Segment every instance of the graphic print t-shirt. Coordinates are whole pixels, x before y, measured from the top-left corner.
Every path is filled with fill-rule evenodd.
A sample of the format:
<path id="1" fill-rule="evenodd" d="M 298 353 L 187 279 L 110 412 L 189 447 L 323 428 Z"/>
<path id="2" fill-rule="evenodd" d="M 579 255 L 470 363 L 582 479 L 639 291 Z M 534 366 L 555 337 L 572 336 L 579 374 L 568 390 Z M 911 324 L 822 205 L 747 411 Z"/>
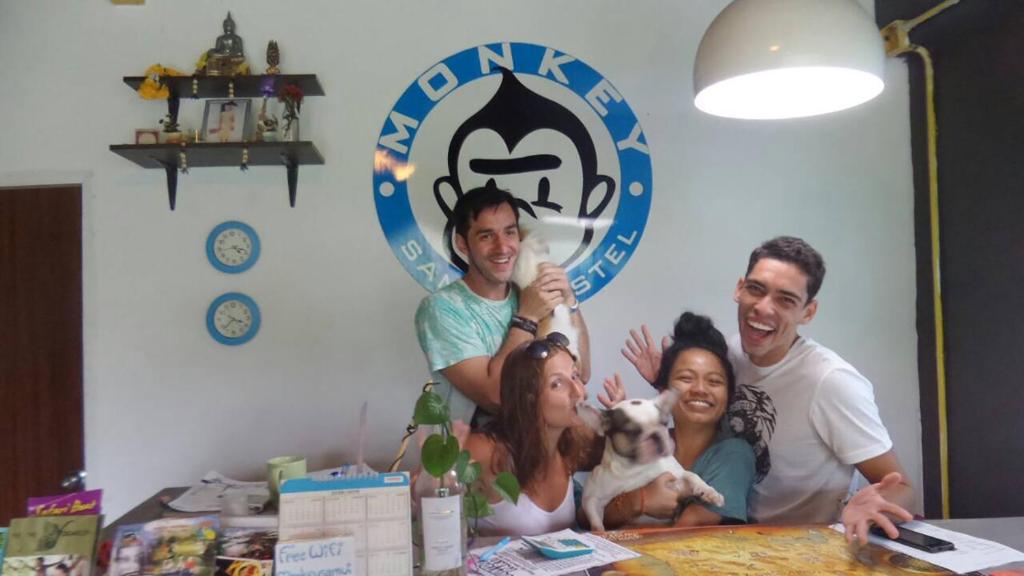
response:
<path id="1" fill-rule="evenodd" d="M 834 352 L 802 336 L 779 363 L 769 367 L 756 367 L 743 352 L 738 335 L 729 341 L 730 358 L 736 371 L 738 393 L 730 408 L 730 425 L 735 433 L 750 440 L 754 447 L 759 481 L 754 487 L 750 505 L 751 517 L 758 522 L 783 523 L 831 523 L 837 520 L 853 476 L 854 465 L 887 452 L 893 444 L 880 418 L 870 382 Z"/>

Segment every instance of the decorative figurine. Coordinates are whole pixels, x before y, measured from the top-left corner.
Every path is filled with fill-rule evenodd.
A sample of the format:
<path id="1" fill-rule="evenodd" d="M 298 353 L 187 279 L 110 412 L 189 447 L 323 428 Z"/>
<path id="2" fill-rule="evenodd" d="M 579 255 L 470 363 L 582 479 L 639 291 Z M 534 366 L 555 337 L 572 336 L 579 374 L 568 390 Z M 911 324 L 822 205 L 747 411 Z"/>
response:
<path id="1" fill-rule="evenodd" d="M 163 143 L 178 143 L 183 141 L 183 136 L 178 123 L 175 118 L 169 114 L 158 122 L 164 127 L 161 134 L 161 139 Z"/>
<path id="2" fill-rule="evenodd" d="M 264 97 L 256 125 L 257 135 L 260 140 L 266 142 L 273 142 L 278 140 L 278 119 L 276 115 L 267 113 L 267 97 Z"/>
<path id="3" fill-rule="evenodd" d="M 203 54 L 197 64 L 197 74 L 205 74 L 211 76 L 220 76 L 224 75 L 249 74 L 249 67 L 245 59 L 242 39 L 235 32 L 235 24 L 229 11 L 223 23 L 223 29 L 224 33 L 217 38 L 214 47 Z"/>
<path id="4" fill-rule="evenodd" d="M 243 41 L 235 32 L 235 24 L 229 11 L 223 23 L 223 29 L 224 33 L 217 38 L 213 52 L 219 54 L 244 57 Z"/>
<path id="5" fill-rule="evenodd" d="M 280 70 L 279 66 L 280 62 L 280 53 L 278 45 L 276 41 L 270 40 L 267 47 L 266 54 L 267 67 L 266 74 L 278 74 Z"/>

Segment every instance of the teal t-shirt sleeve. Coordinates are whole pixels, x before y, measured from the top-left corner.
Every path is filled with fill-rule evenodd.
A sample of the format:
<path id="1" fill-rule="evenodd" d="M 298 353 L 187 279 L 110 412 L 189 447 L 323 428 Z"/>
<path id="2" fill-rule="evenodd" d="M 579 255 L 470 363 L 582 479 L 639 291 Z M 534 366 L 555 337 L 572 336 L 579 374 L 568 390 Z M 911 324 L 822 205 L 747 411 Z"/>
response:
<path id="1" fill-rule="evenodd" d="M 417 311 L 415 319 L 417 335 L 421 348 L 427 358 L 430 370 L 436 371 L 446 368 L 469 358 L 489 355 L 480 336 L 473 331 L 472 324 L 453 303 L 443 298 L 427 297 L 421 303 Z"/>
<path id="2" fill-rule="evenodd" d="M 752 448 L 746 441 L 738 438 L 729 438 L 712 445 L 695 463 L 692 471 L 699 475 L 703 480 L 717 490 L 725 499 L 725 505 L 721 508 L 705 502 L 699 502 L 700 505 L 722 516 L 743 522 L 747 522 L 747 507 L 749 494 L 755 478 L 755 460 Z"/>

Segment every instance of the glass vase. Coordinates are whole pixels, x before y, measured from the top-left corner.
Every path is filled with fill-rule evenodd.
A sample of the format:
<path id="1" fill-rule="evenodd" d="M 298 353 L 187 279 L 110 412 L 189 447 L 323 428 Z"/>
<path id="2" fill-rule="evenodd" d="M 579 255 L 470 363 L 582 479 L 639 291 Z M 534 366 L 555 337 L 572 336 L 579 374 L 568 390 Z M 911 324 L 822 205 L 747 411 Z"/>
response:
<path id="1" fill-rule="evenodd" d="M 453 468 L 439 478 L 432 476 L 425 470 L 421 470 L 413 489 L 413 505 L 414 517 L 413 532 L 417 563 L 423 576 L 461 576 L 466 574 L 465 563 L 468 553 L 467 524 L 463 497 L 465 489 Z"/>
<path id="2" fill-rule="evenodd" d="M 299 122 L 299 117 L 297 116 L 291 120 L 285 120 L 285 123 L 281 130 L 280 137 L 280 141 L 287 142 L 296 142 L 300 141 Z"/>

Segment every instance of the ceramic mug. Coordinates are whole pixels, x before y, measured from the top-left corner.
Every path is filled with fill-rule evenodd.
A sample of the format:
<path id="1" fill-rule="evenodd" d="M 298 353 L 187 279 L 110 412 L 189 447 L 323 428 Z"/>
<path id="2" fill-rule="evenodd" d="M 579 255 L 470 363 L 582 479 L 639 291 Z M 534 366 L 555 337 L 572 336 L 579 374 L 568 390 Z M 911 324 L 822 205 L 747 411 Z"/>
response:
<path id="1" fill-rule="evenodd" d="M 307 474 L 307 469 L 306 458 L 299 456 L 281 456 L 269 459 L 267 463 L 268 484 L 272 498 L 277 500 L 279 493 L 281 482 L 288 479 L 302 477 Z"/>

